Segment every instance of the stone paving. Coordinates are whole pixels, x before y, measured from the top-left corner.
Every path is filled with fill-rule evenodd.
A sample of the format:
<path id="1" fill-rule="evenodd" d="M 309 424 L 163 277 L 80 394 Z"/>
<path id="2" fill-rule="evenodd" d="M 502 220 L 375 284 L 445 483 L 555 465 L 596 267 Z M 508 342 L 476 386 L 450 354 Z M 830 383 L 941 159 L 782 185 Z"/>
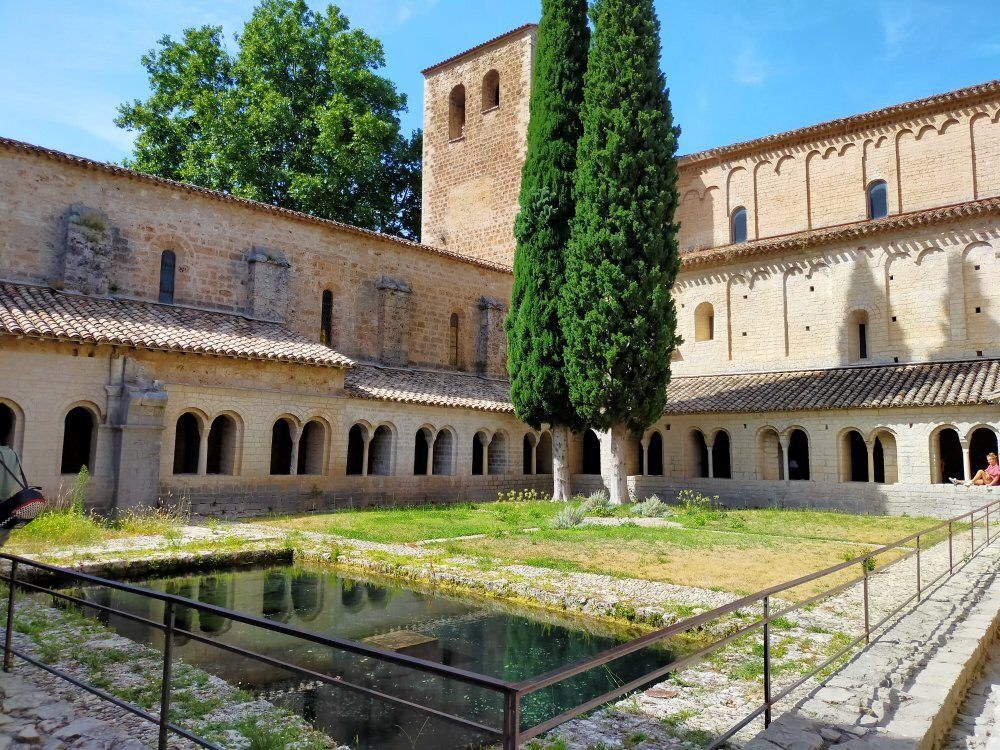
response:
<path id="1" fill-rule="evenodd" d="M 970 689 L 943 746 L 944 750 L 1000 750 L 1000 640 L 991 647 L 985 667 Z"/>

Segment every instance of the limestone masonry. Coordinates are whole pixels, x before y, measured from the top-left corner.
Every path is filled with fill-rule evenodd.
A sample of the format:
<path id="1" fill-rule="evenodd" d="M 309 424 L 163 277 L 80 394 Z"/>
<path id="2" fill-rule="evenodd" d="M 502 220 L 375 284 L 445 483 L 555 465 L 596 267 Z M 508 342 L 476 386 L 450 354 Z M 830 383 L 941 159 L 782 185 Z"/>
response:
<path id="1" fill-rule="evenodd" d="M 423 244 L 415 243 L 0 138 L 0 440 L 20 451 L 28 474 L 52 496 L 68 489 L 81 465 L 92 474 L 89 502 L 102 509 L 189 501 L 198 513 L 235 515 L 391 503 L 490 498 L 511 488 L 551 488 L 551 435 L 518 422 L 508 399 L 503 321 L 510 292 L 520 170 L 524 158 L 535 28 L 529 24 L 425 70 Z M 678 222 L 684 261 L 675 288 L 682 345 L 675 354 L 665 414 L 630 446 L 629 481 L 639 497 L 692 487 L 732 503 L 811 505 L 875 512 L 947 515 L 984 503 L 986 490 L 951 486 L 948 477 L 969 477 L 998 446 L 1000 376 L 1000 80 L 680 159 Z M 570 443 L 575 491 L 597 489 L 610 456 L 606 438 L 588 430 Z"/>

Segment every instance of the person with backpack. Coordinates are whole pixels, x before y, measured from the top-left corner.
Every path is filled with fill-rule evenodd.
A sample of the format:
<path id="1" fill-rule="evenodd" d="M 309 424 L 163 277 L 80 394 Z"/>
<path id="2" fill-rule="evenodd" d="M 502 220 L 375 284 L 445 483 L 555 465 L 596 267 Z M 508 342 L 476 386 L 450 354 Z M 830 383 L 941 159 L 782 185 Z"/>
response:
<path id="1" fill-rule="evenodd" d="M 17 454 L 11 447 L 0 445 L 0 547 L 6 542 L 11 530 L 32 521 L 44 507 L 45 500 L 38 487 L 29 486 Z"/>

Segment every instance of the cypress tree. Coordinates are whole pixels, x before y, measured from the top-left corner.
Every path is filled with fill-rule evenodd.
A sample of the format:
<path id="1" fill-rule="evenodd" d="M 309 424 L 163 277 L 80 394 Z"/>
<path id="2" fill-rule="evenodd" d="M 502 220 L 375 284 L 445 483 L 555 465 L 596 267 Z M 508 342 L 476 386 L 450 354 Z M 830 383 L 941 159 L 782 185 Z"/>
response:
<path id="1" fill-rule="evenodd" d="M 569 474 L 566 460 L 568 429 L 581 426 L 570 404 L 563 369 L 563 338 L 559 323 L 559 294 L 565 278 L 564 256 L 573 215 L 572 184 L 578 140 L 581 132 L 580 109 L 583 99 L 583 82 L 589 39 L 586 0 L 543 0 L 535 53 L 526 153 L 519 198 L 520 210 L 515 223 L 516 250 L 510 312 L 505 320 L 512 401 L 519 419 L 537 428 L 545 421 L 552 425 L 553 449 L 554 499 L 566 499 L 569 495 Z"/>
<path id="2" fill-rule="evenodd" d="M 612 500 L 622 502 L 627 496 L 624 457 L 628 435 L 642 432 L 662 414 L 675 339 L 676 314 L 670 292 L 679 267 L 674 216 L 677 199 L 675 154 L 679 130 L 673 126 L 668 94 L 660 67 L 659 26 L 651 0 L 597 0 L 591 11 L 595 30 L 584 83 L 583 132 L 579 141 L 574 185 L 575 213 L 566 258 L 566 278 L 560 307 L 565 339 L 565 375 L 572 404 L 580 416 L 593 427 L 610 432 L 612 460 L 609 477 Z"/>

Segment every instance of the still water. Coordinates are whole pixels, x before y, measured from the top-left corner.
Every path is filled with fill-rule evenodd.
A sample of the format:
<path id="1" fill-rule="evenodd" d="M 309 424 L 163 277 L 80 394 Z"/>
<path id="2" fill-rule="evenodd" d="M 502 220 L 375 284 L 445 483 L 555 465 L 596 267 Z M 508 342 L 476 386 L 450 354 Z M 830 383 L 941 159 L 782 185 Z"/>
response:
<path id="1" fill-rule="evenodd" d="M 539 616 L 491 604 L 344 577 L 334 572 L 284 567 L 145 579 L 141 585 L 316 632 L 358 641 L 382 635 L 379 645 L 419 657 L 515 682 L 578 662 L 620 642 L 615 636 L 591 634 L 572 623 L 554 624 Z M 198 667 L 298 713 L 335 739 L 360 750 L 441 750 L 487 746 L 485 736 L 409 709 L 341 688 L 316 682 L 179 635 L 175 641 L 175 658 Z M 309 643 L 190 608 L 178 608 L 176 622 L 179 628 L 247 649 L 496 728 L 502 721 L 502 700 L 498 694 L 450 679 Z M 669 662 L 670 653 L 663 649 L 645 649 L 524 698 L 521 726 L 527 728 Z M 162 603 L 107 589 L 84 589 L 85 598 L 162 622 Z M 160 632 L 124 618 L 98 614 L 114 630 L 133 640 L 159 646 L 163 641 Z"/>

